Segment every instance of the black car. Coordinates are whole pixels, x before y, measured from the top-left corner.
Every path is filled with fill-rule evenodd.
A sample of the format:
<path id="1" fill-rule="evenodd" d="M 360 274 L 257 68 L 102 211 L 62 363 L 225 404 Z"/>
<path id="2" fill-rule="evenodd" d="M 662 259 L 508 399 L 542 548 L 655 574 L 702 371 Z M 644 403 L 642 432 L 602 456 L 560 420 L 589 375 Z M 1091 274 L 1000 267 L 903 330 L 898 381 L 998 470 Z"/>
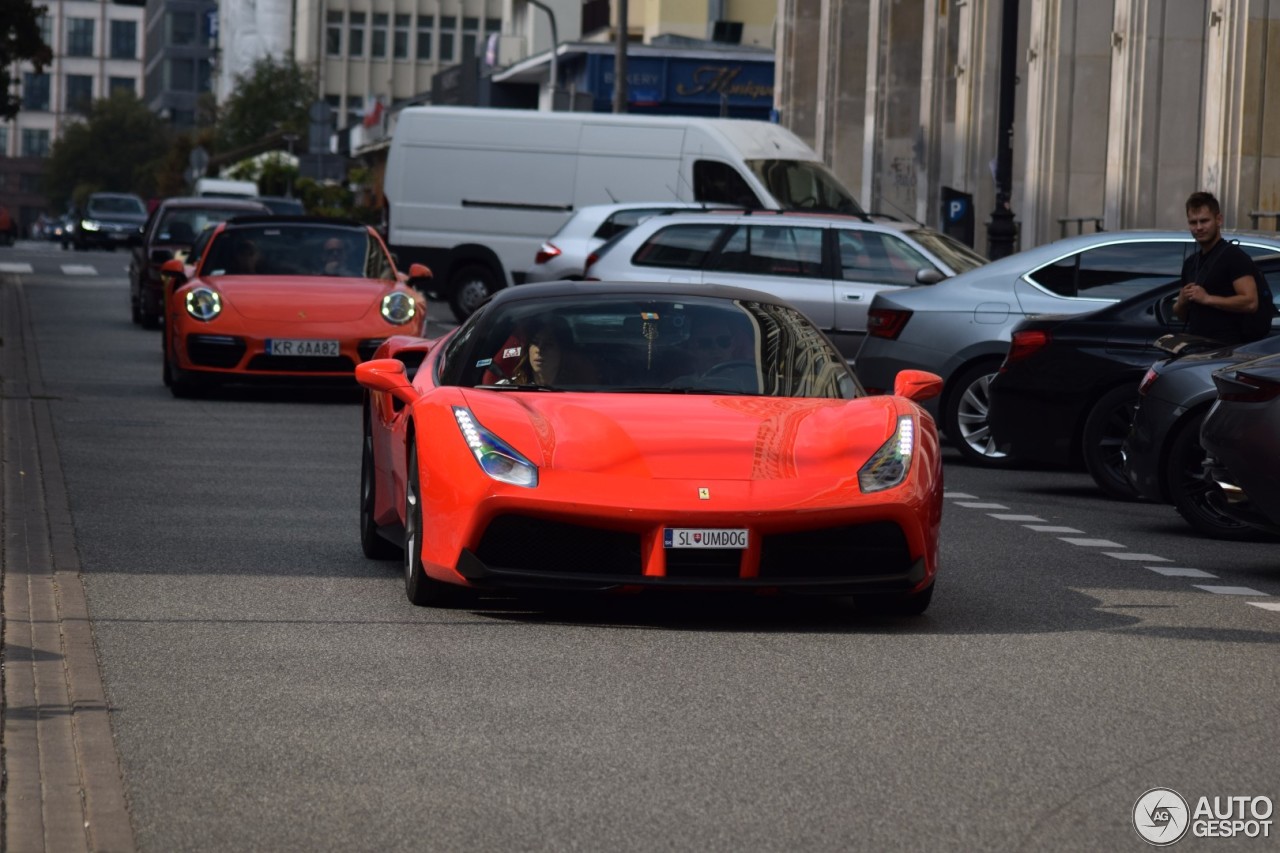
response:
<path id="1" fill-rule="evenodd" d="M 1139 403 L 1129 432 L 1122 445 L 1124 473 L 1140 497 L 1173 505 L 1192 528 L 1207 536 L 1222 539 L 1250 539 L 1256 536 L 1255 531 L 1224 510 L 1219 496 L 1212 493 L 1214 487 L 1204 476 L 1203 462 L 1207 456 L 1200 443 L 1201 424 L 1218 395 L 1212 375 L 1217 370 L 1267 355 L 1280 353 L 1280 334 L 1257 342 L 1177 357 L 1152 364 L 1139 385 Z"/>
<path id="2" fill-rule="evenodd" d="M 77 219 L 73 232 L 72 241 L 76 249 L 105 248 L 112 250 L 119 246 L 129 247 L 139 243 L 148 216 L 147 207 L 139 196 L 131 194 L 102 192 L 92 194 Z"/>
<path id="3" fill-rule="evenodd" d="M 1082 461 L 1100 488 L 1113 497 L 1131 499 L 1137 494 L 1125 473 L 1120 448 L 1128 432 L 1138 400 L 1138 385 L 1152 363 L 1169 356 L 1155 345 L 1161 336 L 1182 331 L 1185 326 L 1170 310 L 1181 284 L 1173 281 L 1091 312 L 1071 316 L 1043 315 L 1027 318 L 1014 327 L 1008 355 L 990 386 L 989 422 L 997 448 L 1018 461 L 1066 466 Z M 1254 257 L 1274 293 L 1280 281 L 1280 255 L 1270 254 Z M 1191 344 L 1186 351 L 1221 348 L 1205 338 Z"/>

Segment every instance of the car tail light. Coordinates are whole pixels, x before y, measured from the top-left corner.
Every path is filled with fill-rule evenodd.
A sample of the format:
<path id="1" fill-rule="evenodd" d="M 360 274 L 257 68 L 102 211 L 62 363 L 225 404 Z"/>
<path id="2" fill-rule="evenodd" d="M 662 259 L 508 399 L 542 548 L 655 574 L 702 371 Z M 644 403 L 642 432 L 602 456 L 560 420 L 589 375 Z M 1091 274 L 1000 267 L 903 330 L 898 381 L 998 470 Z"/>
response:
<path id="1" fill-rule="evenodd" d="M 867 329 L 870 336 L 889 339 L 897 339 L 913 313 L 907 310 L 887 309 L 873 309 L 868 312 Z"/>
<path id="2" fill-rule="evenodd" d="M 1280 396 L 1280 382 L 1239 371 L 1230 376 L 1223 375 L 1215 377 L 1220 399 L 1224 401 L 1253 403 L 1270 401 Z"/>
<path id="3" fill-rule="evenodd" d="M 535 264 L 543 264 L 560 255 L 561 255 L 561 250 L 553 244 L 549 242 L 544 242 L 536 253 L 535 260 Z"/>
<path id="4" fill-rule="evenodd" d="M 601 258 L 596 252 L 591 252 L 587 258 L 584 267 L 584 279 L 590 281 L 599 281 L 598 277 L 592 277 L 590 273 L 592 266 Z"/>
<path id="5" fill-rule="evenodd" d="M 1146 396 L 1151 386 L 1160 374 L 1153 366 L 1147 370 L 1140 383 L 1138 389 L 1139 396 Z"/>
<path id="6" fill-rule="evenodd" d="M 1046 346 L 1052 340 L 1049 332 L 1042 330 L 1015 331 L 1012 336 L 1011 343 L 1004 362 L 1000 368 L 1002 372 L 1011 364 L 1029 357 Z"/>

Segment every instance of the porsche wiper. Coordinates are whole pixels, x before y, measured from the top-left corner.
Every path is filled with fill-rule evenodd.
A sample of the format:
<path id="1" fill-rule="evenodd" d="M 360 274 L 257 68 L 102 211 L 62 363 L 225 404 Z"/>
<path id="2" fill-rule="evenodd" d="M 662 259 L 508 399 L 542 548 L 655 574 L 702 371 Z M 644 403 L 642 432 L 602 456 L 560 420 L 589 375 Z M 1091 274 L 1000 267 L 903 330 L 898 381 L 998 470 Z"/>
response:
<path id="1" fill-rule="evenodd" d="M 548 385 L 530 383 L 522 384 L 508 384 L 483 384 L 474 386 L 474 388 L 484 390 L 507 391 L 533 391 L 556 392 L 563 392 L 565 389 L 559 387 Z"/>

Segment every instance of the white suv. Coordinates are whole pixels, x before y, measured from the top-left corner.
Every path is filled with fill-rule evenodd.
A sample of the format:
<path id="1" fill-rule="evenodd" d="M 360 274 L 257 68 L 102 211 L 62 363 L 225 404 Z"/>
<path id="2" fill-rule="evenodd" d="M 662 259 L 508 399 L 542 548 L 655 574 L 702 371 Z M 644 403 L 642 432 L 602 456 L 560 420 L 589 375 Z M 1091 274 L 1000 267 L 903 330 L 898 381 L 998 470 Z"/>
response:
<path id="1" fill-rule="evenodd" d="M 921 225 L 884 218 L 805 214 L 795 212 L 755 211 L 729 214 L 712 213 L 656 215 L 603 244 L 588 259 L 585 278 L 602 281 L 664 281 L 732 285 L 759 290 L 789 301 L 826 332 L 851 363 L 866 332 L 868 307 L 875 292 L 931 284 L 986 263 L 986 259 L 959 241 Z"/>

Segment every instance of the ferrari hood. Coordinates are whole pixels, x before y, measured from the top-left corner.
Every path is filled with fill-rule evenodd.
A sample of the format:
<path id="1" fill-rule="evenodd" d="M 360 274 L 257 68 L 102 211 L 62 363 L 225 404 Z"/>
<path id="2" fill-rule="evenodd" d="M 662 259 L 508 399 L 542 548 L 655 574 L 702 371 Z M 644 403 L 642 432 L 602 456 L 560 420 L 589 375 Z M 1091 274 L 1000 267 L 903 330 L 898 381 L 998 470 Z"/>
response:
<path id="1" fill-rule="evenodd" d="M 518 393 L 475 390 L 464 394 L 474 416 L 483 426 L 517 448 L 539 467 L 659 479 L 769 480 L 851 476 L 896 430 L 898 410 L 891 397 L 868 397 L 850 401 L 726 396 L 628 394 Z"/>
<path id="2" fill-rule="evenodd" d="M 250 276 L 221 276 L 213 283 L 226 303 L 237 313 L 251 320 L 279 320 L 294 317 L 306 322 L 335 322 L 354 321 L 377 309 L 379 299 L 389 291 L 390 283 L 360 279 L 280 276 L 257 278 Z"/>

